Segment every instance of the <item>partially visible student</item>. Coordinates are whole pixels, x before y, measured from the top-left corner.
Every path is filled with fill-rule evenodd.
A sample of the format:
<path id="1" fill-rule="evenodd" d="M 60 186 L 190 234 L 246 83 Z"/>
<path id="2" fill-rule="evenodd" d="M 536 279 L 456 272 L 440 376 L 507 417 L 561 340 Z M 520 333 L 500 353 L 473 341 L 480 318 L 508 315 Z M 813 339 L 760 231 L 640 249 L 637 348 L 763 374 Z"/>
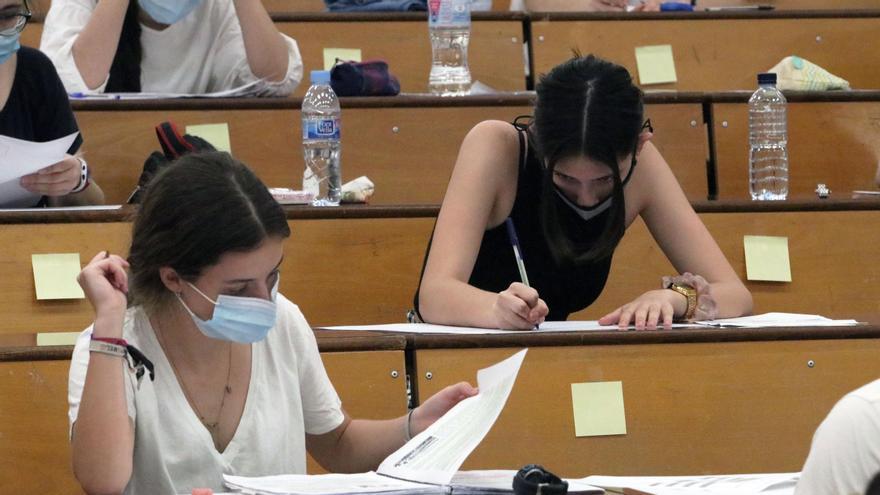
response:
<path id="1" fill-rule="evenodd" d="M 552 12 L 626 12 L 629 4 L 628 0 L 511 0 L 510 11 Z M 661 0 L 646 0 L 638 2 L 633 5 L 632 11 L 660 11 Z"/>
<path id="2" fill-rule="evenodd" d="M 36 142 L 44 142 L 67 136 L 79 130 L 63 86 L 52 64 L 44 54 L 35 49 L 20 46 L 19 38 L 31 14 L 28 4 L 25 0 L 0 0 L 0 135 Z M 63 160 L 36 173 L 22 177 L 19 183 L 30 195 L 17 195 L 11 199 L 0 192 L 0 207 L 28 207 L 44 204 L 59 206 L 98 204 L 103 203 L 103 192 L 89 177 L 87 165 L 79 154 L 83 140 L 78 136 Z"/>
<path id="3" fill-rule="evenodd" d="M 314 334 L 298 307 L 278 292 L 284 240 L 291 234 L 285 213 L 254 173 L 225 153 L 188 154 L 152 178 L 134 222 L 128 260 L 102 251 L 83 269 L 78 279 L 95 311 L 95 323 L 80 335 L 72 356 L 69 384 L 69 409 L 74 473 L 86 493 L 166 494 L 190 492 L 200 486 L 223 492 L 223 473 L 250 476 L 306 473 L 306 450 L 329 471 L 360 472 L 375 469 L 383 459 L 476 390 L 464 382 L 443 389 L 404 416 L 388 420 L 352 420 L 344 410 L 322 364 Z M 127 364 L 138 354 L 126 345 L 133 345 L 155 366 L 138 379 Z"/>
<path id="4" fill-rule="evenodd" d="M 263 81 L 255 90 L 256 94 L 268 96 L 286 96 L 292 92 L 302 78 L 302 61 L 296 42 L 278 31 L 261 2 L 256 0 L 73 0 L 53 0 L 45 20 L 41 48 L 54 62 L 69 93 L 111 92 L 204 93 L 228 90 L 259 80 Z"/>
<path id="5" fill-rule="evenodd" d="M 871 481 L 880 469 L 880 380 L 876 380 L 847 394 L 833 408 L 817 429 L 814 435 L 810 451 L 802 470 L 795 494 L 799 495 L 864 494 Z"/>

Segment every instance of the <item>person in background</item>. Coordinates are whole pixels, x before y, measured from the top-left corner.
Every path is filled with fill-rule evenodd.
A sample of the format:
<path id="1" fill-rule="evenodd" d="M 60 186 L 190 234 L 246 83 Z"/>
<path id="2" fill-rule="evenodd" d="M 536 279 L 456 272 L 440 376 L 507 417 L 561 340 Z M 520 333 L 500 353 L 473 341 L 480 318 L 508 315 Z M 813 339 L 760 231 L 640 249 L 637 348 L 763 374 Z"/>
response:
<path id="1" fill-rule="evenodd" d="M 32 13 L 26 0 L 0 0 L 0 135 L 35 142 L 46 142 L 67 136 L 79 130 L 64 88 L 52 64 L 46 56 L 37 50 L 20 46 L 19 38 Z M 4 198 L 4 193 L 0 191 L 0 207 L 31 207 L 39 204 L 53 206 L 69 206 L 99 204 L 103 202 L 103 193 L 90 177 L 87 164 L 81 155 L 82 137 L 78 135 L 64 159 L 35 173 L 23 176 L 18 184 L 30 194 L 14 193 L 14 198 Z"/>
<path id="2" fill-rule="evenodd" d="M 804 465 L 794 495 L 859 494 L 866 493 L 868 486 L 880 470 L 880 380 L 875 380 L 845 395 L 832 409 L 816 430 L 809 453 Z"/>
<path id="3" fill-rule="evenodd" d="M 492 121 L 479 122 L 464 139 L 437 220 L 410 319 L 440 324 L 509 329 L 531 329 L 545 319 L 566 320 L 570 314 L 587 307 L 602 293 L 610 270 L 612 255 L 627 228 L 640 216 L 656 241 L 680 275 L 664 277 L 661 283 L 598 320 L 602 324 L 641 329 L 670 328 L 673 319 L 694 320 L 741 316 L 752 312 L 751 296 L 684 195 L 671 169 L 651 141 L 654 127 L 645 119 L 643 95 L 625 68 L 592 56 L 573 58 L 552 69 L 537 85 L 534 118 L 529 123 Z M 524 284 L 511 248 L 508 221 L 516 228 L 530 286 Z"/>
<path id="4" fill-rule="evenodd" d="M 166 494 L 191 492 L 195 487 L 223 491 L 223 473 L 248 476 L 306 473 L 306 450 L 329 471 L 362 472 L 377 468 L 381 461 L 464 399 L 478 392 L 465 381 L 445 388 L 402 417 L 388 420 L 353 420 L 345 412 L 323 366 L 313 332 L 297 306 L 278 292 L 284 241 L 291 234 L 285 212 L 251 170 L 222 152 L 186 154 L 153 178 L 134 222 L 128 260 L 102 251 L 81 271 L 78 280 L 95 311 L 95 323 L 79 336 L 73 353 L 69 381 L 69 414 L 74 473 L 86 493 Z M 141 376 L 129 368 L 129 360 L 144 363 Z"/>
<path id="5" fill-rule="evenodd" d="M 625 12 L 629 10 L 634 11 L 660 11 L 661 0 L 640 0 L 632 3 L 632 9 L 627 9 L 631 3 L 627 0 L 511 0 L 510 11 L 551 12 Z"/>
<path id="6" fill-rule="evenodd" d="M 229 90 L 257 81 L 251 92 L 265 96 L 285 96 L 290 94 L 301 80 L 303 71 L 300 53 L 294 40 L 279 33 L 260 0 L 94 0 L 53 0 L 45 21 L 40 47 L 54 63 L 69 93 L 135 92 L 199 94 Z"/>

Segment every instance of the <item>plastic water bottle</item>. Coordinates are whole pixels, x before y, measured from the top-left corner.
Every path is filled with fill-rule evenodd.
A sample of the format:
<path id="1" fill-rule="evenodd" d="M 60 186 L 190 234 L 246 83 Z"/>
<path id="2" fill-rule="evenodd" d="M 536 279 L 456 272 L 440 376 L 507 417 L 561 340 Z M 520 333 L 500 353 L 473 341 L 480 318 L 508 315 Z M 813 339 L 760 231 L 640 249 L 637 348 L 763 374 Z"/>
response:
<path id="1" fill-rule="evenodd" d="M 432 66 L 429 78 L 429 89 L 432 94 L 446 96 L 468 95 L 471 85 L 471 77 L 468 65 L 467 54 L 470 36 L 470 0 L 429 0 L 429 32 L 432 49 Z"/>
<path id="2" fill-rule="evenodd" d="M 304 98 L 301 110 L 302 122 L 303 153 L 305 165 L 303 180 L 303 188 L 306 192 L 314 194 L 313 206 L 338 206 L 341 196 L 341 182 L 340 105 L 337 97 L 330 85 L 330 71 L 311 71 L 311 85 Z"/>
<path id="3" fill-rule="evenodd" d="M 776 73 L 763 73 L 758 75 L 759 88 L 749 99 L 749 137 L 750 147 L 749 162 L 750 192 L 752 200 L 786 200 L 788 193 L 787 115 L 785 97 L 776 87 Z"/>

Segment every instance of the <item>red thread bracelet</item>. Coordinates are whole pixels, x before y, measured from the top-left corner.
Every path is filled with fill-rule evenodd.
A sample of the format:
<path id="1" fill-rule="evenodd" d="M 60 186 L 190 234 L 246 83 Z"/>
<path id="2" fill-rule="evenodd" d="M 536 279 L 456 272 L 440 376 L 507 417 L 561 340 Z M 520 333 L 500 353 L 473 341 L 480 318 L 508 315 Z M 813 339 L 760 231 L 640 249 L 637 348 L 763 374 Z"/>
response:
<path id="1" fill-rule="evenodd" d="M 94 334 L 90 339 L 94 341 L 104 342 L 110 344 L 111 344 L 125 347 L 129 345 L 125 339 L 118 338 L 100 337 L 95 337 Z"/>

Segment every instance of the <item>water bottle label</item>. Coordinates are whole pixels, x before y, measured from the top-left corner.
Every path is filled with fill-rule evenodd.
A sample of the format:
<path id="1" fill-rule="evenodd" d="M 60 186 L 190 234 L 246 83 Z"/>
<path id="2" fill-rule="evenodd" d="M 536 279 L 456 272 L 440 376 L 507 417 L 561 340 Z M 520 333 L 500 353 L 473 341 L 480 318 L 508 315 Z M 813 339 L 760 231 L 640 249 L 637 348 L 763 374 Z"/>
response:
<path id="1" fill-rule="evenodd" d="M 303 131 L 303 139 L 340 139 L 340 130 L 339 119 L 332 118 L 334 119 L 318 119 L 308 120 L 304 122 Z"/>
<path id="2" fill-rule="evenodd" d="M 429 16 L 429 27 L 469 27 L 470 23 L 470 0 L 428 0 Z"/>

